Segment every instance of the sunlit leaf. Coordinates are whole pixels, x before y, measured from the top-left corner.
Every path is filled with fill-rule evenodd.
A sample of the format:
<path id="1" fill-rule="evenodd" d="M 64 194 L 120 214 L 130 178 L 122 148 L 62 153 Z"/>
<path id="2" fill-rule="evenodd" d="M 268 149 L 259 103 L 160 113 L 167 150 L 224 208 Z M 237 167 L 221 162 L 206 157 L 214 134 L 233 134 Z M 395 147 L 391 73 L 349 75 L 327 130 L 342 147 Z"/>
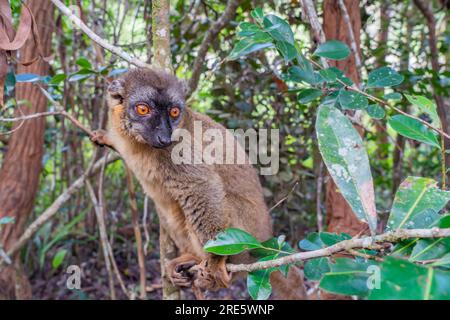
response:
<path id="1" fill-rule="evenodd" d="M 423 112 L 429 115 L 432 120 L 432 122 L 438 126 L 440 128 L 442 127 L 440 119 L 437 110 L 436 104 L 432 101 L 423 96 L 414 96 L 406 94 L 405 95 L 405 96 L 409 102 L 416 106 Z"/>
<path id="2" fill-rule="evenodd" d="M 398 133 L 408 138 L 422 142 L 435 147 L 441 148 L 436 135 L 428 128 L 417 120 L 403 115 L 395 115 L 389 119 L 388 124 Z"/>
<path id="3" fill-rule="evenodd" d="M 258 240 L 248 233 L 242 230 L 234 228 L 229 228 L 224 231 L 218 234 L 215 239 L 208 241 L 203 247 L 205 251 L 219 255 L 234 255 L 249 249 L 258 248 L 262 247 L 261 243 Z"/>
<path id="4" fill-rule="evenodd" d="M 56 269 L 62 264 L 67 253 L 67 251 L 66 249 L 62 249 L 57 252 L 52 261 L 52 265 L 53 269 Z"/>
<path id="5" fill-rule="evenodd" d="M 359 219 L 368 223 L 371 230 L 374 231 L 377 225 L 377 218 L 375 206 L 373 182 L 367 153 L 362 140 L 360 136 L 349 120 L 337 109 L 333 107 L 322 104 L 319 108 L 316 123 L 316 130 L 320 152 L 329 172 L 340 191 L 343 196 L 349 204 L 355 214 Z"/>
<path id="6" fill-rule="evenodd" d="M 367 106 L 366 110 L 369 116 L 375 119 L 381 119 L 385 117 L 386 113 L 384 109 L 384 108 L 377 104 L 371 104 Z"/>
<path id="7" fill-rule="evenodd" d="M 85 69 L 91 69 L 92 67 L 91 63 L 86 59 L 87 58 L 82 57 L 78 59 L 77 58 L 76 64 Z"/>
<path id="8" fill-rule="evenodd" d="M 269 42 L 256 42 L 250 38 L 244 38 L 237 43 L 231 52 L 227 59 L 230 60 L 235 60 L 241 57 L 260 50 L 268 48 L 273 47 L 273 43 Z"/>
<path id="9" fill-rule="evenodd" d="M 339 96 L 339 102 L 342 107 L 342 108 L 347 109 L 354 110 L 363 109 L 367 107 L 368 103 L 368 99 L 363 95 L 359 93 L 353 91 L 349 91 L 344 89 L 341 89 Z"/>
<path id="10" fill-rule="evenodd" d="M 367 88 L 386 87 L 390 87 L 398 85 L 402 83 L 405 78 L 394 70 L 388 67 L 382 67 L 377 69 L 376 69 L 369 73 L 368 77 Z"/>
<path id="11" fill-rule="evenodd" d="M 391 230 L 401 228 L 411 229 L 417 227 L 413 219 L 419 215 L 430 210 L 438 212 L 450 201 L 450 192 L 442 190 L 437 187 L 437 182 L 429 178 L 413 177 L 409 177 L 402 182 L 397 191 L 395 197 L 387 225 L 387 230 Z"/>

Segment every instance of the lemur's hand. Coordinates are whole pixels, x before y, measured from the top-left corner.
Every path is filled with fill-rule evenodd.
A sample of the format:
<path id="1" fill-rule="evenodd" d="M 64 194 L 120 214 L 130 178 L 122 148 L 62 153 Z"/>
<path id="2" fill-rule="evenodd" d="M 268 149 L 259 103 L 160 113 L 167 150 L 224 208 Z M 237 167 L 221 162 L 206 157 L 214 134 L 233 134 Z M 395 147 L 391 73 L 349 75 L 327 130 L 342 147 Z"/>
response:
<path id="1" fill-rule="evenodd" d="M 97 145 L 101 147 L 107 146 L 112 148 L 112 145 L 108 138 L 107 132 L 105 130 L 99 129 L 100 130 L 96 130 L 93 132 L 93 136 L 91 136 L 91 141 Z"/>
<path id="2" fill-rule="evenodd" d="M 226 268 L 226 257 L 212 255 L 207 259 L 203 260 L 197 267 L 197 274 L 194 283 L 198 288 L 214 291 L 223 288 L 228 288 L 231 282 L 231 273 L 228 272 Z"/>

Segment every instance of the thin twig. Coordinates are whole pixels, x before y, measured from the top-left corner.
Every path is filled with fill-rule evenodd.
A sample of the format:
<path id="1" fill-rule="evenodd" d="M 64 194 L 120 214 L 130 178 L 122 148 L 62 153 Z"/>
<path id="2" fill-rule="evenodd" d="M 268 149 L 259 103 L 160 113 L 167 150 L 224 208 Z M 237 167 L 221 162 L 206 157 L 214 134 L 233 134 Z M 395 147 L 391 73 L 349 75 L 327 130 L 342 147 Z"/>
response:
<path id="1" fill-rule="evenodd" d="M 224 11 L 220 17 L 208 30 L 204 37 L 199 49 L 195 60 L 193 64 L 191 77 L 188 83 L 188 97 L 196 90 L 202 71 L 202 69 L 207 52 L 211 44 L 215 39 L 220 32 L 234 17 L 237 9 L 240 4 L 241 0 L 229 0 Z"/>
<path id="2" fill-rule="evenodd" d="M 90 38 L 95 42 L 107 50 L 120 57 L 126 61 L 138 67 L 150 68 L 151 66 L 135 57 L 133 57 L 120 48 L 116 46 L 112 45 L 102 38 L 100 37 L 94 32 L 77 16 L 66 6 L 62 2 L 58 0 L 51 0 L 51 1 L 75 26 L 79 28 Z"/>
<path id="3" fill-rule="evenodd" d="M 138 261 L 140 276 L 140 299 L 146 299 L 146 278 L 145 257 L 143 247 L 142 235 L 139 227 L 139 223 L 137 203 L 135 190 L 133 182 L 133 176 L 131 171 L 128 166 L 126 166 L 127 182 L 128 189 L 132 223 L 135 236 L 136 242 Z"/>
<path id="4" fill-rule="evenodd" d="M 347 26 L 350 39 L 350 46 L 355 58 L 355 64 L 358 72 L 360 75 L 362 65 L 361 62 L 361 58 L 359 54 L 359 52 L 357 48 L 356 39 L 354 34 L 352 25 L 348 11 L 343 0 L 338 0 L 338 3 L 343 16 L 345 22 Z"/>
<path id="5" fill-rule="evenodd" d="M 103 210 L 96 196 L 93 188 L 90 182 L 86 180 L 86 186 L 92 202 L 93 204 L 95 213 L 97 220 L 100 236 L 100 240 L 102 248 L 105 264 L 107 270 L 109 287 L 111 300 L 116 300 L 116 296 L 112 271 L 111 263 L 108 252 L 108 240 L 105 222 L 103 214 Z"/>
<path id="6" fill-rule="evenodd" d="M 304 12 L 308 18 L 310 24 L 313 32 L 315 40 L 320 44 L 320 43 L 324 43 L 326 40 L 325 34 L 323 30 L 322 26 L 318 18 L 314 4 L 312 0 L 302 0 L 302 7 L 304 10 Z M 321 58 L 322 63 L 327 69 L 329 66 L 327 61 L 325 58 Z"/>
<path id="7" fill-rule="evenodd" d="M 299 182 L 297 180 L 287 195 L 280 200 L 273 206 L 269 209 L 269 213 L 270 212 L 277 207 L 283 202 L 290 196 L 297 186 Z"/>
<path id="8" fill-rule="evenodd" d="M 450 237 L 450 228 L 441 229 L 437 228 L 430 229 L 400 229 L 372 237 L 354 238 L 340 242 L 336 244 L 322 249 L 305 252 L 301 252 L 273 260 L 253 263 L 249 264 L 227 264 L 228 271 L 233 272 L 239 272 L 243 271 L 248 272 L 277 267 L 311 259 L 321 257 L 331 256 L 333 254 L 340 252 L 347 251 L 351 249 L 359 248 L 372 249 L 377 243 L 392 242 L 396 242 L 400 240 L 412 238 L 435 238 Z"/>

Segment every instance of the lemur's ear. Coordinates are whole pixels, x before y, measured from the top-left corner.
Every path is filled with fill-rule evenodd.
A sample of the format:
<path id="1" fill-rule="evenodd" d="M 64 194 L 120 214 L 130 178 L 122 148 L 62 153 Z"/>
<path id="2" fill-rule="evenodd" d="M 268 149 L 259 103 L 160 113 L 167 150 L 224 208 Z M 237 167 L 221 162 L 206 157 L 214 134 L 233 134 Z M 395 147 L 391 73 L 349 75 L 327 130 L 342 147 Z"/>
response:
<path id="1" fill-rule="evenodd" d="M 116 79 L 111 82 L 108 88 L 108 93 L 114 98 L 123 98 L 124 90 L 125 82 L 124 84 L 124 79 L 118 78 L 120 79 Z"/>
<path id="2" fill-rule="evenodd" d="M 179 80 L 184 97 L 185 95 L 186 97 L 189 91 L 189 86 L 187 81 L 185 80 Z"/>
<path id="3" fill-rule="evenodd" d="M 110 104 L 110 105 L 114 106 L 115 105 L 122 104 L 123 102 L 125 90 L 124 89 L 125 86 L 124 79 L 120 78 L 112 81 L 109 85 L 107 90 L 108 92 L 108 96 Z"/>

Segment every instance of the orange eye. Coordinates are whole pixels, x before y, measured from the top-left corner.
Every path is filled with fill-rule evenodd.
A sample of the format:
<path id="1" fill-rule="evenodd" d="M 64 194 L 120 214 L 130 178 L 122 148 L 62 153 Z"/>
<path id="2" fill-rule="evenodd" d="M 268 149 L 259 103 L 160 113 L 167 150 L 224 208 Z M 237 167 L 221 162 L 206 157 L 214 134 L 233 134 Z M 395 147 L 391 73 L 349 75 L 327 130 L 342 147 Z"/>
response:
<path id="1" fill-rule="evenodd" d="M 150 113 L 150 109 L 148 105 L 142 104 L 137 104 L 135 107 L 137 113 L 142 116 L 147 115 Z"/>
<path id="2" fill-rule="evenodd" d="M 180 109 L 178 107 L 174 107 L 170 109 L 169 113 L 171 117 L 176 118 L 180 115 Z"/>

